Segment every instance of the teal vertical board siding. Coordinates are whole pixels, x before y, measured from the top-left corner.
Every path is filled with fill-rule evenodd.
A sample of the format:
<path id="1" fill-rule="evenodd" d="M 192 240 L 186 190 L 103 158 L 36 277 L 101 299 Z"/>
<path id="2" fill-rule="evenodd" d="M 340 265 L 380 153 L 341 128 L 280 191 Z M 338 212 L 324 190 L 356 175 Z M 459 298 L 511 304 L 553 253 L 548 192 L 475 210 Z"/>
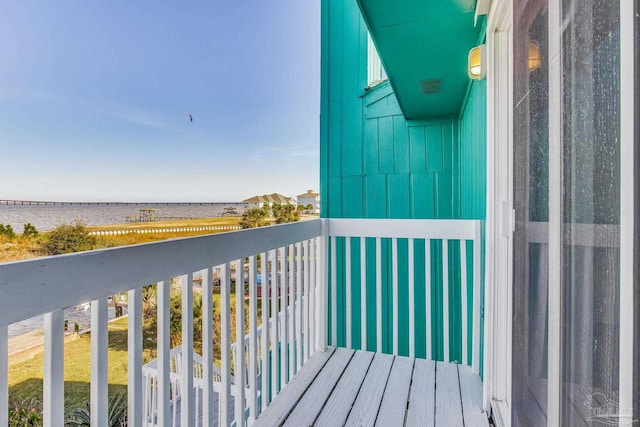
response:
<path id="1" fill-rule="evenodd" d="M 394 140 L 393 136 L 394 132 L 394 119 L 392 115 L 388 117 L 382 117 L 378 119 L 378 145 L 379 167 L 379 172 L 386 174 L 393 174 L 395 170 Z"/>
<path id="2" fill-rule="evenodd" d="M 435 208 L 436 204 L 435 193 L 434 175 L 425 173 L 416 173 L 411 175 L 412 213 L 411 218 L 435 218 Z"/>
<path id="3" fill-rule="evenodd" d="M 413 174 L 427 173 L 426 158 L 426 141 L 425 126 L 416 126 L 409 128 L 409 136 L 410 134 L 409 143 L 411 148 L 410 157 L 410 169 Z"/>
<path id="4" fill-rule="evenodd" d="M 364 152 L 365 173 L 367 176 L 372 175 L 379 176 L 378 135 L 378 119 L 365 119 L 364 136 L 364 144 L 363 148 Z"/>
<path id="5" fill-rule="evenodd" d="M 355 1 L 322 0 L 321 177 L 322 218 L 449 218 L 484 219 L 486 190 L 486 82 L 473 81 L 459 117 L 442 117 L 418 121 L 406 121 L 390 84 L 382 83 L 366 91 L 366 28 Z M 408 354 L 408 248 L 406 239 L 398 241 L 399 329 L 392 331 L 392 289 L 391 240 L 382 238 L 382 259 L 375 259 L 375 238 L 366 240 L 366 294 L 360 295 L 360 244 L 358 238 L 351 241 L 352 322 L 347 326 L 345 312 L 346 271 L 344 263 L 345 239 L 338 239 L 337 249 L 338 345 L 345 345 L 347 327 L 351 327 L 353 348 L 361 348 L 360 326 L 360 301 L 366 297 L 367 349 L 376 349 L 376 304 L 375 284 L 376 264 L 380 263 L 382 270 L 382 297 L 383 351 L 392 352 L 394 335 L 398 337 L 400 354 Z M 416 355 L 426 356 L 425 327 L 425 273 L 431 276 L 432 289 L 430 314 L 432 326 L 433 358 L 443 360 L 442 261 L 442 241 L 430 241 L 432 271 L 424 272 L 425 241 L 416 240 L 414 270 L 416 309 Z M 451 242 L 449 249 L 449 295 L 450 353 L 452 360 L 462 360 L 462 339 L 467 339 L 471 349 L 471 334 L 461 338 L 461 286 L 467 286 L 468 295 L 472 295 L 472 264 L 471 247 L 468 243 L 468 279 L 460 278 L 459 244 Z M 468 331 L 472 331 L 472 308 L 468 306 Z"/>
<path id="6" fill-rule="evenodd" d="M 350 197 L 354 194 L 364 194 L 363 176 L 346 176 L 342 179 L 343 183 L 342 188 L 343 192 L 342 209 L 342 216 L 348 218 L 362 218 L 364 214 L 363 197 Z"/>
<path id="7" fill-rule="evenodd" d="M 373 174 L 365 177 L 365 218 L 388 218 L 387 201 L 387 175 Z"/>
<path id="8" fill-rule="evenodd" d="M 442 125 L 431 125 L 427 126 L 426 133 L 428 172 L 438 172 L 443 171 L 443 160 L 442 151 L 443 147 L 442 134 Z"/>
<path id="9" fill-rule="evenodd" d="M 486 123 L 487 117 L 486 102 L 486 81 L 480 80 L 472 83 L 465 106 L 461 114 L 459 131 L 460 135 L 460 187 L 461 191 L 460 212 L 462 218 L 484 220 L 486 216 Z M 481 343 L 484 343 L 484 299 L 481 299 Z M 482 244 L 482 267 L 482 284 L 481 295 L 484 295 L 484 254 L 485 248 Z M 482 375 L 484 362 L 483 357 L 484 353 L 481 348 L 480 357 L 480 370 Z M 483 222 L 482 233 L 484 243 L 484 224 Z M 471 261 L 467 258 L 469 265 Z"/>
<path id="10" fill-rule="evenodd" d="M 409 134 L 406 120 L 401 116 L 394 116 L 394 131 L 393 135 L 394 147 L 394 153 L 395 173 L 404 175 L 410 173 L 410 165 L 409 167 L 410 157 Z"/>
<path id="11" fill-rule="evenodd" d="M 394 174 L 388 176 L 388 193 L 389 207 L 388 205 L 389 218 L 393 218 L 402 219 L 410 217 L 410 183 L 408 174 Z"/>

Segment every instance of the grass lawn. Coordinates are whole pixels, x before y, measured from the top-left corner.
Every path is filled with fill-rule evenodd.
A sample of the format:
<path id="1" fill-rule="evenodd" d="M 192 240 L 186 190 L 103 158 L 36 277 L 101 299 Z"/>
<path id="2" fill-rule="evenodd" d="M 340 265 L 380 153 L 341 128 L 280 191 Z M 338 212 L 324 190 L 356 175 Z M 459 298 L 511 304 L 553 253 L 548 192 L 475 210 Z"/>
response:
<path id="1" fill-rule="evenodd" d="M 242 217 L 213 217 L 211 218 L 199 218 L 179 220 L 147 222 L 140 222 L 86 227 L 90 231 L 128 230 L 157 228 L 174 227 L 189 227 L 212 226 L 238 225 Z"/>
<path id="2" fill-rule="evenodd" d="M 91 338 L 89 332 L 66 344 L 64 350 L 65 410 L 68 415 L 73 409 L 80 407 L 85 408 L 90 396 Z M 109 323 L 109 342 L 108 365 L 109 392 L 127 392 L 127 317 Z M 42 352 L 33 358 L 13 365 L 9 369 L 9 390 L 12 400 L 24 399 L 30 397 L 42 398 L 43 356 Z M 150 351 L 145 350 L 143 355 L 145 363 L 151 358 Z"/>

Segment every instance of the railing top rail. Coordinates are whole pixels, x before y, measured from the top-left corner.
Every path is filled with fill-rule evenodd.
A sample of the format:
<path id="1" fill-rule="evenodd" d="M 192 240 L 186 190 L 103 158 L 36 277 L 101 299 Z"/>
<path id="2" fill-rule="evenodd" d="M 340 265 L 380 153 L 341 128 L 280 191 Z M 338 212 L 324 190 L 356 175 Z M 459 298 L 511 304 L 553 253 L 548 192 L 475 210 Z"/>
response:
<path id="1" fill-rule="evenodd" d="M 159 242 L 99 250 L 0 264 L 0 326 L 6 325 L 44 313 L 72 306 L 192 272 L 316 237 L 320 236 L 320 220 L 311 220 L 288 224 L 188 238 L 182 238 Z"/>
<path id="2" fill-rule="evenodd" d="M 407 238 L 463 240 L 474 240 L 480 238 L 480 220 L 442 219 L 332 219 L 328 220 L 328 236 L 353 237 Z"/>

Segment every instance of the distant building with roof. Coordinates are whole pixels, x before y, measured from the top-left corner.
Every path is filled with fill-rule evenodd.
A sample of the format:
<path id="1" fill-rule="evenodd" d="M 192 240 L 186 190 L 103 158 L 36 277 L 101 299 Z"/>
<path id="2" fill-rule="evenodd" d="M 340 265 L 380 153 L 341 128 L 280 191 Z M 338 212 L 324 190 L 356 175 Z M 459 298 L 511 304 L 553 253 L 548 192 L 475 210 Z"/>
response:
<path id="1" fill-rule="evenodd" d="M 296 200 L 290 197 L 276 193 L 272 193 L 274 194 L 260 195 L 251 197 L 242 201 L 248 209 L 255 208 L 272 207 L 273 204 L 291 204 L 295 206 L 297 205 Z"/>
<path id="2" fill-rule="evenodd" d="M 312 191 L 314 190 L 309 190 L 305 193 L 301 194 L 297 196 L 297 201 L 298 205 L 306 206 L 310 204 L 313 206 L 313 210 L 306 210 L 306 212 L 311 213 L 320 214 L 320 197 L 319 193 Z"/>

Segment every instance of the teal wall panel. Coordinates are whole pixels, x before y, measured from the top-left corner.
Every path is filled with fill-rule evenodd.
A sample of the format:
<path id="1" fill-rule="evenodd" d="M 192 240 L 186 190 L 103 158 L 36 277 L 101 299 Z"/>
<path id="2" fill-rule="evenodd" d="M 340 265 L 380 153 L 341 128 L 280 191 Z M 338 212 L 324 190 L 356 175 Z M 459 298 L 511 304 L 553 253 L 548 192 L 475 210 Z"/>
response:
<path id="1" fill-rule="evenodd" d="M 415 121 L 405 119 L 390 84 L 386 82 L 366 90 L 366 29 L 355 1 L 322 0 L 322 27 L 321 178 L 322 218 L 407 218 L 414 219 L 449 218 L 484 219 L 485 209 L 486 83 L 482 81 L 471 83 L 460 115 Z M 376 349 L 375 275 L 378 262 L 382 269 L 382 293 L 383 351 L 392 352 L 394 334 L 398 335 L 400 354 L 408 354 L 408 241 L 398 241 L 399 327 L 395 332 L 392 327 L 392 294 L 391 241 L 383 238 L 381 259 L 375 259 L 375 239 L 366 239 L 366 291 L 363 297 L 360 288 L 360 248 L 358 238 L 351 241 L 352 322 L 347 326 L 345 314 L 346 269 L 343 261 L 337 262 L 338 330 L 338 345 L 345 345 L 347 327 L 352 329 L 352 346 L 361 348 L 360 301 L 366 297 L 367 349 Z M 442 329 L 443 324 L 442 241 L 430 241 L 432 270 L 424 272 L 425 241 L 417 240 L 414 249 L 415 259 L 414 272 L 416 308 L 416 354 L 423 358 L 426 353 L 425 273 L 431 275 L 431 332 L 434 358 L 441 360 L 444 355 Z M 472 288 L 471 275 L 466 282 L 460 276 L 459 243 L 452 243 L 449 248 L 450 353 L 452 360 L 462 360 L 461 311 L 461 287 L 466 285 L 470 296 Z M 345 259 L 345 239 L 337 239 L 338 260 Z M 470 272 L 472 259 L 470 251 L 467 258 Z"/>

